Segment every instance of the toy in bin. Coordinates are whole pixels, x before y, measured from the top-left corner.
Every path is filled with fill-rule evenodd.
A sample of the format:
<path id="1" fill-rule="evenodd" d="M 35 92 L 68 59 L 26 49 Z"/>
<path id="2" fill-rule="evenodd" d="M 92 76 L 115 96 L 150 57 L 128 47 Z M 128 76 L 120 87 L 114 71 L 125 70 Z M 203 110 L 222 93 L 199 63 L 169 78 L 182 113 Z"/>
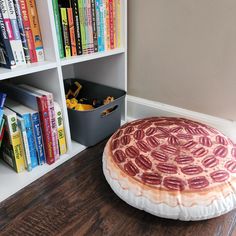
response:
<path id="1" fill-rule="evenodd" d="M 95 108 L 99 107 L 103 105 L 109 104 L 110 102 L 114 101 L 114 97 L 110 96 L 108 96 L 102 101 L 96 98 L 93 98 L 90 102 L 88 98 L 81 98 L 78 100 L 77 98 L 80 92 L 83 87 L 78 81 L 75 81 L 70 87 L 66 94 L 66 100 L 67 108 L 72 109 L 79 111 L 84 111 L 91 110 Z M 112 110 L 108 109 L 103 112 L 103 115 L 109 114 Z"/>
<path id="2" fill-rule="evenodd" d="M 121 112 L 125 97 L 126 93 L 125 91 L 85 80 L 72 78 L 72 79 L 64 79 L 65 92 L 67 100 L 68 113 L 71 136 L 73 140 L 87 147 L 92 146 L 96 144 L 112 134 L 120 127 L 121 119 Z"/>

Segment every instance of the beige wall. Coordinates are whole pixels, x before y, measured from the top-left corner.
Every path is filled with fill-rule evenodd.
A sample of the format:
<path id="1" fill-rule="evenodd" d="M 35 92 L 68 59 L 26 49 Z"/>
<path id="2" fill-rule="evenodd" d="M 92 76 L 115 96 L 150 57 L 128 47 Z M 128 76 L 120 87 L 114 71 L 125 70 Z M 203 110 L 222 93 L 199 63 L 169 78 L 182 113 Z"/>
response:
<path id="1" fill-rule="evenodd" d="M 128 52 L 128 94 L 192 110 L 224 118 L 236 120 L 236 0 L 128 0 L 129 35 Z"/>

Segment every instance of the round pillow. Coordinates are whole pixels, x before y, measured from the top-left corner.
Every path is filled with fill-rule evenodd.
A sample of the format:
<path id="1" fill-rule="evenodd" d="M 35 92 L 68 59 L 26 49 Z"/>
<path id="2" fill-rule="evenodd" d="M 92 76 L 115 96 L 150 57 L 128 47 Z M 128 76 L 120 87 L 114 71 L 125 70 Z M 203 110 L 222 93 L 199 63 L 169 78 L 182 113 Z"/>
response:
<path id="1" fill-rule="evenodd" d="M 236 148 L 231 140 L 217 130 L 204 124 L 186 119 L 182 118 L 160 117 L 152 117 L 131 122 L 124 125 L 117 130 L 108 141 L 104 150 L 103 159 L 103 171 L 106 179 L 115 193 L 122 199 L 129 204 L 137 208 L 158 216 L 166 218 L 185 220 L 199 220 L 212 218 L 224 214 L 236 207 Z"/>

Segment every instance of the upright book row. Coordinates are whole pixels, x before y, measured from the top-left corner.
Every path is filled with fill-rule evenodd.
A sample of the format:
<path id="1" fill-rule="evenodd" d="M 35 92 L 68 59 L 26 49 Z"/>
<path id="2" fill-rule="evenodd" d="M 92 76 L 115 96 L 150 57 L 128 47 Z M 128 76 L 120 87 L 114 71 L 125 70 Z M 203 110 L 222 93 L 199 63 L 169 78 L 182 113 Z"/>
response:
<path id="1" fill-rule="evenodd" d="M 61 109 L 58 103 L 54 102 L 52 94 L 48 92 L 25 84 L 21 84 L 17 86 L 6 82 L 1 82 L 0 85 L 1 91 L 7 95 L 7 97 L 3 111 L 3 118 L 5 121 L 4 129 L 5 131 L 1 148 L 1 155 L 6 162 L 17 172 L 21 172 L 26 169 L 30 171 L 37 166 L 46 163 L 51 164 L 58 160 L 60 155 L 64 154 L 67 150 L 62 114 Z"/>
<path id="2" fill-rule="evenodd" d="M 121 41 L 121 9 L 120 0 L 52 0 L 53 4 L 55 24 L 57 35 L 60 56 L 61 58 L 104 51 L 120 47 Z"/>
<path id="3" fill-rule="evenodd" d="M 44 57 L 43 44 L 41 35 L 37 11 L 35 0 L 0 0 L 0 66 L 8 68 L 12 68 L 19 65 L 23 65 L 27 63 L 32 63 L 37 62 L 44 61 Z"/>

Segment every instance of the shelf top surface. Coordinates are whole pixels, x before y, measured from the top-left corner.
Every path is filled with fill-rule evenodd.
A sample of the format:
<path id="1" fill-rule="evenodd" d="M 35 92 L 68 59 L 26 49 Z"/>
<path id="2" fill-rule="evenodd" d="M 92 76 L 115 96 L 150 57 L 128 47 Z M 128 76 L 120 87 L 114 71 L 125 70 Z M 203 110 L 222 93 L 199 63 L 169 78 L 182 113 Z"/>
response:
<path id="1" fill-rule="evenodd" d="M 15 77 L 29 74 L 37 72 L 46 70 L 55 68 L 57 67 L 57 63 L 55 62 L 45 61 L 43 62 L 39 62 L 16 67 L 17 68 L 10 69 L 0 68 L 0 80 L 8 79 L 11 78 Z"/>
<path id="2" fill-rule="evenodd" d="M 61 59 L 61 66 L 63 66 L 77 63 L 87 61 L 92 60 L 109 56 L 120 54 L 125 52 L 125 49 L 123 48 L 116 48 L 118 49 L 113 49 L 108 51 L 92 53 L 90 54 L 75 56 Z"/>

